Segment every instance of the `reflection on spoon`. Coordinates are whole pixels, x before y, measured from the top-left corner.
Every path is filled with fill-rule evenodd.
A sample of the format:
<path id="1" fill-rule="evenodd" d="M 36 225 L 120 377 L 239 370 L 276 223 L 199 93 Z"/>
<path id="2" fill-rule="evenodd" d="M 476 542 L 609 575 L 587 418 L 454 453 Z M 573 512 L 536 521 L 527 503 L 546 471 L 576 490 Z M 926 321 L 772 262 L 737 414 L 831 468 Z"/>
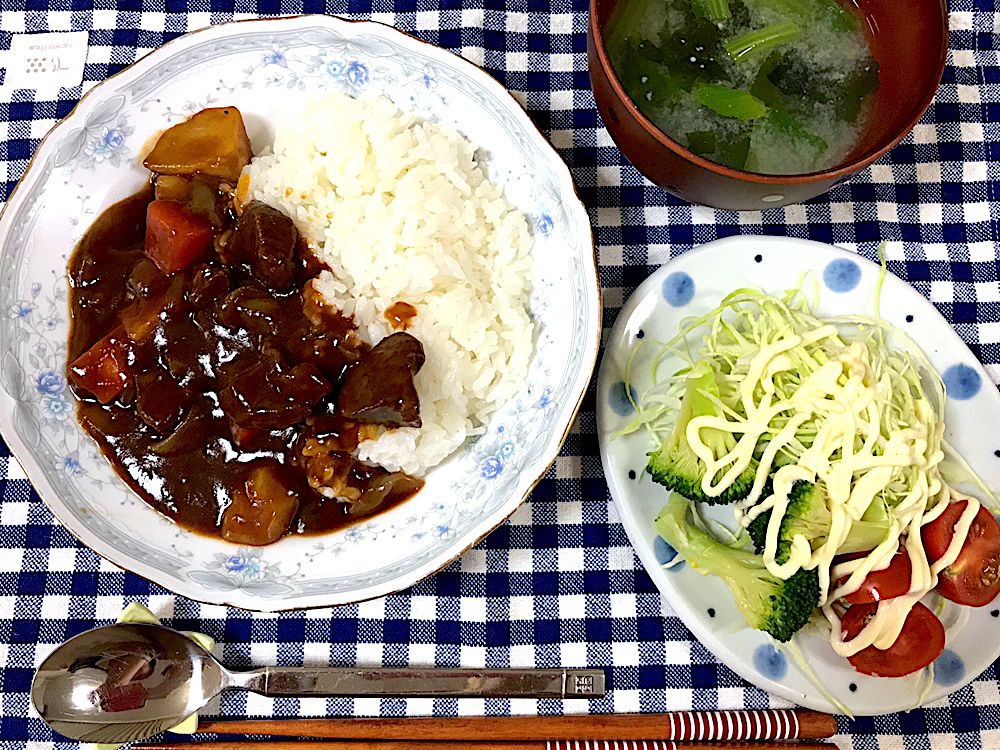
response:
<path id="1" fill-rule="evenodd" d="M 159 625 L 131 623 L 103 627 L 85 632 L 60 645 L 39 667 L 31 688 L 31 701 L 43 720 L 54 730 L 73 739 L 90 742 L 123 743 L 148 738 L 175 725 L 198 710 L 227 687 L 239 687 L 266 695 L 415 697 L 602 697 L 605 691 L 603 670 L 527 669 L 522 670 L 269 667 L 243 672 L 227 671 L 213 656 L 183 634 Z"/>

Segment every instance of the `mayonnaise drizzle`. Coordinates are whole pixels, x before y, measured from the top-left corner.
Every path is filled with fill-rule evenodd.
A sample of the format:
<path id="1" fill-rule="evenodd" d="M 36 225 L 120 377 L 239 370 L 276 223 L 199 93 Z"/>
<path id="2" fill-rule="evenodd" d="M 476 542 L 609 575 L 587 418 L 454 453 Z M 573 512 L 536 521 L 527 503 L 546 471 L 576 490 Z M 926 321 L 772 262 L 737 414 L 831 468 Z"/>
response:
<path id="1" fill-rule="evenodd" d="M 913 605 L 936 586 L 938 574 L 956 560 L 981 503 L 946 486 L 937 470 L 944 456 L 942 448 L 943 425 L 925 398 L 912 396 L 913 419 L 895 428 L 883 423 L 876 397 L 895 386 L 889 374 L 874 372 L 866 345 L 854 341 L 807 376 L 787 401 L 776 397 L 774 376 L 796 368 L 791 352 L 796 348 L 840 335 L 836 327 L 829 323 L 804 332 L 792 333 L 762 347 L 750 361 L 737 393 L 746 419 L 736 420 L 721 416 L 692 417 L 685 432 L 689 445 L 707 466 L 701 489 L 709 496 L 718 496 L 749 467 L 761 436 L 773 430 L 770 423 L 781 414 L 787 421 L 771 438 L 761 456 L 750 496 L 734 506 L 739 520 L 746 525 L 759 514 L 771 510 L 762 557 L 769 572 L 786 579 L 799 570 L 817 568 L 820 583 L 822 611 L 831 626 L 830 644 L 839 655 L 850 656 L 869 646 L 885 649 L 894 644 Z M 912 563 L 910 590 L 905 595 L 880 602 L 874 615 L 858 636 L 845 642 L 835 601 L 857 590 L 870 572 L 885 568 L 901 545 Z M 832 519 L 828 538 L 815 551 L 801 534 L 792 539 L 788 559 L 780 565 L 776 559 L 780 526 L 795 481 L 823 482 L 827 492 Z M 834 566 L 833 561 L 854 525 L 892 483 L 909 482 L 902 498 L 890 511 L 889 531 L 883 541 L 865 557 Z M 931 566 L 922 545 L 920 530 L 956 499 L 968 500 L 945 555 Z M 794 462 L 773 470 L 771 496 L 760 497 L 780 451 L 796 442 L 798 429 L 811 420 L 817 425 L 816 434 Z M 706 428 L 727 430 L 739 438 L 732 452 L 717 459 L 699 435 Z M 846 581 L 830 586 L 846 575 Z"/>

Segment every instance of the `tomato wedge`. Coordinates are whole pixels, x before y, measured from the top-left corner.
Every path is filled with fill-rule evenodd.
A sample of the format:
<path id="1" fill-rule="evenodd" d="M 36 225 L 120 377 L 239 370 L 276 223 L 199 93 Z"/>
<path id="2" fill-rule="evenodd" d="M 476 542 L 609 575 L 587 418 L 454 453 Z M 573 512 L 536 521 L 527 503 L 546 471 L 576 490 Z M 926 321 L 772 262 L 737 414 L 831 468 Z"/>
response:
<path id="1" fill-rule="evenodd" d="M 962 548 L 956 560 L 939 574 L 936 590 L 941 596 L 963 605 L 976 607 L 985 606 L 994 600 L 1000 592 L 1000 525 L 987 508 L 981 506 L 970 528 Z M 943 556 L 951 542 L 955 526 L 967 506 L 966 499 L 950 504 L 943 514 L 922 529 L 922 541 L 929 561 L 934 562 Z"/>
<path id="2" fill-rule="evenodd" d="M 858 590 L 843 597 L 843 600 L 849 604 L 871 603 L 904 595 L 910 590 L 912 571 L 912 564 L 908 553 L 901 546 L 885 569 L 870 572 Z M 842 562 L 865 557 L 869 552 L 861 552 L 836 557 L 836 562 Z M 836 582 L 837 587 L 848 579 L 845 575 Z"/>
<path id="3" fill-rule="evenodd" d="M 942 653 L 945 643 L 945 631 L 940 621 L 927 607 L 918 602 L 909 613 L 898 638 L 889 648 L 884 650 L 870 646 L 847 659 L 859 673 L 880 677 L 901 677 L 920 670 L 935 661 Z M 843 617 L 842 629 L 847 641 L 856 637 L 875 613 L 878 605 L 871 603 L 851 606 Z"/>

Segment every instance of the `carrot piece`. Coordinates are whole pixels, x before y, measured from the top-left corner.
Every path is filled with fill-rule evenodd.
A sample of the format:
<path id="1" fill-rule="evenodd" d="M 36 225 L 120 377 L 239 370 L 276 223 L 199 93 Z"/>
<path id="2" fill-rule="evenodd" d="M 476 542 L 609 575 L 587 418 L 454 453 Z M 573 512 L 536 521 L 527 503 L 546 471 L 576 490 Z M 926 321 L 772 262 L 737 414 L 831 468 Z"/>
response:
<path id="1" fill-rule="evenodd" d="M 214 234 L 211 224 L 207 221 L 186 211 L 182 204 L 173 201 L 155 200 L 150 203 L 147 212 L 145 244 L 145 252 L 165 274 L 171 274 L 191 267 L 202 260 L 212 246 Z"/>
<path id="2" fill-rule="evenodd" d="M 76 386 L 90 393 L 105 405 L 113 400 L 127 385 L 130 375 L 129 361 L 130 341 L 123 328 L 119 326 L 78 357 L 69 367 L 69 377 Z"/>

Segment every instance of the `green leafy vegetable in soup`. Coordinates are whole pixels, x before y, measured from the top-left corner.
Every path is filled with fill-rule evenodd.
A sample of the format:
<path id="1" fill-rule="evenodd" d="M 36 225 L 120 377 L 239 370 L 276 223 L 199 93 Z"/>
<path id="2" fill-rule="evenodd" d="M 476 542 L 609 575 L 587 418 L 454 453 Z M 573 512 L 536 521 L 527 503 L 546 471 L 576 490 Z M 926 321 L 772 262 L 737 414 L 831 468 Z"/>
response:
<path id="1" fill-rule="evenodd" d="M 635 105 L 666 134 L 694 152 L 727 167 L 768 174 L 798 174 L 820 171 L 840 164 L 856 145 L 869 114 L 871 96 L 878 86 L 878 66 L 871 55 L 862 23 L 834 0 L 619 0 L 604 28 L 608 51 L 615 71 Z"/>

